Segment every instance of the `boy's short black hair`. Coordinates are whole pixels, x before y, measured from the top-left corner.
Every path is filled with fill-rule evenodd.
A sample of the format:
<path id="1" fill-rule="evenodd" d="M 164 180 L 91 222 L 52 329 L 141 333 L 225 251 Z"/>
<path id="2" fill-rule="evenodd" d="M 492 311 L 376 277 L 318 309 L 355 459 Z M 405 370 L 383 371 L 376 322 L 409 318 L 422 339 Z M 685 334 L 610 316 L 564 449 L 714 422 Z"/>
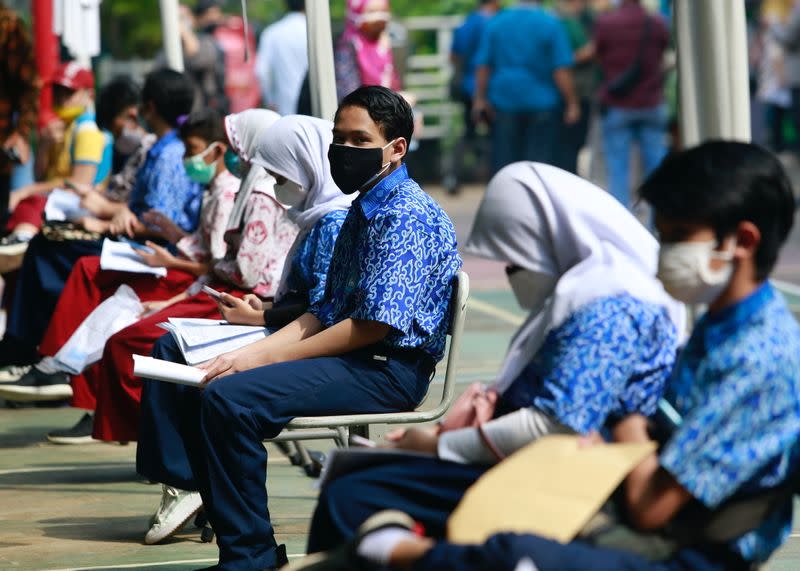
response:
<path id="1" fill-rule="evenodd" d="M 286 0 L 287 9 L 291 12 L 299 12 L 305 10 L 305 0 Z"/>
<path id="2" fill-rule="evenodd" d="M 344 97 L 339 105 L 336 115 L 337 120 L 340 109 L 354 106 L 364 108 L 372 119 L 378 126 L 387 141 L 391 141 L 402 136 L 409 144 L 414 130 L 414 120 L 411 108 L 405 99 L 399 94 L 387 88 L 380 86 L 362 86 Z"/>
<path id="3" fill-rule="evenodd" d="M 114 79 L 100 90 L 96 104 L 96 121 L 98 126 L 102 129 L 109 129 L 114 119 L 128 108 L 139 104 L 141 95 L 141 88 L 133 79 L 128 76 L 121 76 Z"/>
<path id="4" fill-rule="evenodd" d="M 216 142 L 226 142 L 226 135 L 222 116 L 217 111 L 210 109 L 205 109 L 191 113 L 179 127 L 179 137 L 184 140 L 191 136 L 197 137 L 206 141 L 210 144 Z"/>
<path id="5" fill-rule="evenodd" d="M 142 102 L 147 103 L 152 102 L 158 115 L 172 127 L 177 126 L 178 118 L 191 112 L 194 101 L 195 90 L 191 81 L 186 75 L 170 69 L 161 69 L 149 73 L 146 77 L 142 93 Z"/>
<path id="6" fill-rule="evenodd" d="M 656 214 L 669 220 L 708 225 L 713 228 L 718 240 L 734 232 L 741 221 L 749 221 L 756 225 L 761 233 L 761 241 L 756 254 L 756 277 L 759 281 L 767 278 L 777 260 L 780 248 L 788 236 L 794 221 L 795 201 L 791 183 L 782 165 L 774 155 L 755 144 L 727 141 L 711 141 L 667 157 L 642 185 L 640 192 L 642 198 L 652 205 Z"/>

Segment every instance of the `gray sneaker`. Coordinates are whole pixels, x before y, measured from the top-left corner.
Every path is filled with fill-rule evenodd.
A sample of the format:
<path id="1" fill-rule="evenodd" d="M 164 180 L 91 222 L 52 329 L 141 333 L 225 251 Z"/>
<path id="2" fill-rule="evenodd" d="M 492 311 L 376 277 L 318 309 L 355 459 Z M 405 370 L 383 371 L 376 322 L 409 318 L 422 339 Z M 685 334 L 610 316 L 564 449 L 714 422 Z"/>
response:
<path id="1" fill-rule="evenodd" d="M 72 397 L 73 393 L 68 375 L 60 372 L 51 374 L 44 373 L 33 367 L 16 381 L 0 383 L 0 398 L 14 402 L 31 402 L 64 400 Z"/>
<path id="2" fill-rule="evenodd" d="M 199 492 L 186 491 L 162 484 L 162 496 L 160 505 L 154 517 L 150 528 L 145 536 L 144 543 L 150 545 L 158 543 L 170 537 L 183 528 L 186 524 L 202 507 L 202 500 Z"/>
<path id="3" fill-rule="evenodd" d="M 17 381 L 31 370 L 32 366 L 30 365 L 9 365 L 11 366 L 0 367 L 0 383 L 5 383 Z"/>

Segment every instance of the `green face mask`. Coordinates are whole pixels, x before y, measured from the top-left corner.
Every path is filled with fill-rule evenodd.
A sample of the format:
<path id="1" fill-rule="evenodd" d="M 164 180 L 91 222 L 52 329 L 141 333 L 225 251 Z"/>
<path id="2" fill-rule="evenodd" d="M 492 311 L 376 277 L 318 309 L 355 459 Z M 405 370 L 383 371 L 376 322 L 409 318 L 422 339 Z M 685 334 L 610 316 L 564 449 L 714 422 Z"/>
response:
<path id="1" fill-rule="evenodd" d="M 190 180 L 199 184 L 206 185 L 212 181 L 216 173 L 216 161 L 209 164 L 205 162 L 205 156 L 217 145 L 214 143 L 206 148 L 203 152 L 188 158 L 184 159 L 184 168 Z"/>
<path id="2" fill-rule="evenodd" d="M 240 157 L 230 148 L 228 148 L 225 153 L 224 158 L 224 162 L 226 167 L 229 172 L 238 178 L 241 178 L 241 172 L 242 168 Z"/>

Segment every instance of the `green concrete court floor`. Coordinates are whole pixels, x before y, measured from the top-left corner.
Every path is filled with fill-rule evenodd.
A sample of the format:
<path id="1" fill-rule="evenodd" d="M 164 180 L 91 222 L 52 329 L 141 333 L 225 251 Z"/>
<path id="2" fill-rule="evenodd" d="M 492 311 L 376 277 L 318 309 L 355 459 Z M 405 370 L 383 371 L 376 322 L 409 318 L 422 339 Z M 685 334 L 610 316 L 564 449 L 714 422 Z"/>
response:
<path id="1" fill-rule="evenodd" d="M 0 570 L 149 569 L 165 571 L 183 571 L 206 566 L 216 561 L 216 545 L 200 543 L 198 530 L 188 529 L 163 545 L 145 546 L 142 542 L 150 515 L 156 510 L 160 495 L 160 487 L 146 483 L 135 473 L 135 443 L 125 446 L 101 443 L 71 446 L 45 444 L 44 435 L 51 429 L 71 426 L 83 412 L 67 408 L 50 409 L 30 408 L 13 410 L 0 407 Z M 464 265 L 471 278 L 473 292 L 467 318 L 465 339 L 461 350 L 457 391 L 471 382 L 490 379 L 497 369 L 511 334 L 523 318 L 506 285 L 501 265 L 466 257 Z M 278 541 L 287 544 L 289 555 L 303 554 L 308 524 L 316 496 L 314 481 L 304 476 L 299 468 L 293 466 L 270 446 L 269 473 L 270 508 Z M 454 198 L 435 193 L 455 222 L 461 244 L 465 239 L 481 193 L 476 188 Z M 771 571 L 794 571 L 800 568 L 800 526 L 796 526 L 793 536 L 767 568 Z M 793 247 L 780 269 L 782 279 L 800 284 L 800 247 Z M 311 444 L 316 449 L 330 448 L 329 442 Z M 441 370 L 432 391 L 436 395 L 441 382 Z M 792 241 L 800 245 L 800 237 Z"/>

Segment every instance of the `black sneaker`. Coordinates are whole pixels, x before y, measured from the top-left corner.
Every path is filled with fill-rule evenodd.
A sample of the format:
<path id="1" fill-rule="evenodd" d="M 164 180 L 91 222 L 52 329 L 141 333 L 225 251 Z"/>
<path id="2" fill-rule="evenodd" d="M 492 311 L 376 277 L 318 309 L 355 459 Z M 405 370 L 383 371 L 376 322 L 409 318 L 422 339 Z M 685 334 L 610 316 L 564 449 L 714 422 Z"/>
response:
<path id="1" fill-rule="evenodd" d="M 10 401 L 25 402 L 63 400 L 72 397 L 73 392 L 67 374 L 61 372 L 49 374 L 40 371 L 34 367 L 17 381 L 0 384 L 0 398 Z"/>
<path id="2" fill-rule="evenodd" d="M 95 443 L 100 441 L 92 438 L 93 424 L 93 415 L 87 412 L 74 426 L 68 429 L 62 429 L 51 431 L 47 436 L 47 440 L 56 444 L 76 444 Z"/>

